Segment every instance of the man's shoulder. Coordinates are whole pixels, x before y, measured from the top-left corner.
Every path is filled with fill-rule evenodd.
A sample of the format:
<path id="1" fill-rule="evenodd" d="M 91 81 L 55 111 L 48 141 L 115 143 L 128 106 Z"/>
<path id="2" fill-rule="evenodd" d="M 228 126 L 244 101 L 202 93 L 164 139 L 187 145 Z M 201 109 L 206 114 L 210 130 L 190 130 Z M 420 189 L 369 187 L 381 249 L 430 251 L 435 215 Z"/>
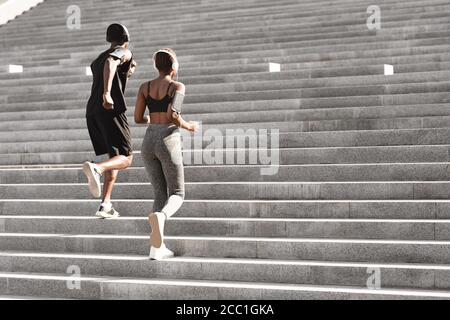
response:
<path id="1" fill-rule="evenodd" d="M 110 49 L 108 49 L 102 52 L 93 60 L 92 64 L 99 63 L 100 63 L 104 62 L 109 55 Z"/>
<path id="2" fill-rule="evenodd" d="M 119 59 L 122 63 L 125 62 L 130 61 L 132 58 L 132 54 L 130 50 L 122 47 L 118 47 L 111 49 L 111 51 L 109 52 L 109 56 Z"/>

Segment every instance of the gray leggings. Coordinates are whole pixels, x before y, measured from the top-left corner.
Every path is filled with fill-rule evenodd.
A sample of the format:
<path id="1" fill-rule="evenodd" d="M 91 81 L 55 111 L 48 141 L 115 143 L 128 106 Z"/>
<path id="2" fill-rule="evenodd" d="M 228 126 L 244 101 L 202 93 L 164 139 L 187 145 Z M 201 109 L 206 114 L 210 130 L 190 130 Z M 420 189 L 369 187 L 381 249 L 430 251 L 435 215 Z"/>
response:
<path id="1" fill-rule="evenodd" d="M 147 172 L 154 190 L 154 201 L 153 212 L 163 212 L 168 218 L 175 214 L 181 206 L 183 202 L 185 194 L 184 185 L 184 171 L 181 144 L 181 137 L 180 132 L 177 126 L 172 124 L 150 124 L 146 132 L 141 150 L 141 153 L 144 163 Z"/>

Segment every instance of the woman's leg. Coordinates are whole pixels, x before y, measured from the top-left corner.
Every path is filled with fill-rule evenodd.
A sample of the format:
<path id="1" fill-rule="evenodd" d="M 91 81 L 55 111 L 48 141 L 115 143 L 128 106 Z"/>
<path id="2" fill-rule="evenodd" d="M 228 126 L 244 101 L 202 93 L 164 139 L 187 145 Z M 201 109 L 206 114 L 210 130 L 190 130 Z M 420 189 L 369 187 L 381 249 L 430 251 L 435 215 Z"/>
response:
<path id="1" fill-rule="evenodd" d="M 175 214 L 181 207 L 185 197 L 184 176 L 184 171 L 181 146 L 181 138 L 179 132 L 177 131 L 164 139 L 164 145 L 163 152 L 157 156 L 159 156 L 166 181 L 168 189 L 168 199 L 161 211 L 166 216 L 164 217 L 169 218 Z"/>
<path id="2" fill-rule="evenodd" d="M 164 217 L 159 217 L 154 214 L 156 212 L 160 212 L 167 201 L 167 186 L 160 160 L 149 149 L 147 145 L 145 148 L 143 144 L 141 152 L 142 157 L 144 161 L 144 164 L 154 191 L 154 197 L 153 212 L 149 214 L 149 223 L 152 231 L 150 237 L 150 244 L 152 247 L 159 248 L 163 244 Z M 144 139 L 144 144 L 147 142 Z M 155 144 L 155 141 L 151 142 Z"/>

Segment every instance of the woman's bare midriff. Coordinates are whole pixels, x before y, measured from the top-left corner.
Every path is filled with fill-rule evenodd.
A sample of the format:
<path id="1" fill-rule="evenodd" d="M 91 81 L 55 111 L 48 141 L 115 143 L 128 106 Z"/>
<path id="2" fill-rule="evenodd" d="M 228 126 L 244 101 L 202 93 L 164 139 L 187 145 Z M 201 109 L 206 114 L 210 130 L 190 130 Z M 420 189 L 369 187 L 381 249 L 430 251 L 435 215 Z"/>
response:
<path id="1" fill-rule="evenodd" d="M 167 118 L 167 113 L 159 112 L 155 112 L 150 114 L 150 118 L 151 124 L 170 124 L 170 122 Z"/>

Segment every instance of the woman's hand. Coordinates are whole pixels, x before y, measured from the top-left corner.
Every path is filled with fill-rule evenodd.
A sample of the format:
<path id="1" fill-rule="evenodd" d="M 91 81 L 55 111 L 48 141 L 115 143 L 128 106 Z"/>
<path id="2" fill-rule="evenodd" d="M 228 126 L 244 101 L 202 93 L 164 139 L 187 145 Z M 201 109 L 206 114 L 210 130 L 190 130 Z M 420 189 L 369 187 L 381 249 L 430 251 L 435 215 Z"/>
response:
<path id="1" fill-rule="evenodd" d="M 199 127 L 198 123 L 194 121 L 188 121 L 188 126 L 187 130 L 195 133 L 196 132 L 198 131 Z"/>

